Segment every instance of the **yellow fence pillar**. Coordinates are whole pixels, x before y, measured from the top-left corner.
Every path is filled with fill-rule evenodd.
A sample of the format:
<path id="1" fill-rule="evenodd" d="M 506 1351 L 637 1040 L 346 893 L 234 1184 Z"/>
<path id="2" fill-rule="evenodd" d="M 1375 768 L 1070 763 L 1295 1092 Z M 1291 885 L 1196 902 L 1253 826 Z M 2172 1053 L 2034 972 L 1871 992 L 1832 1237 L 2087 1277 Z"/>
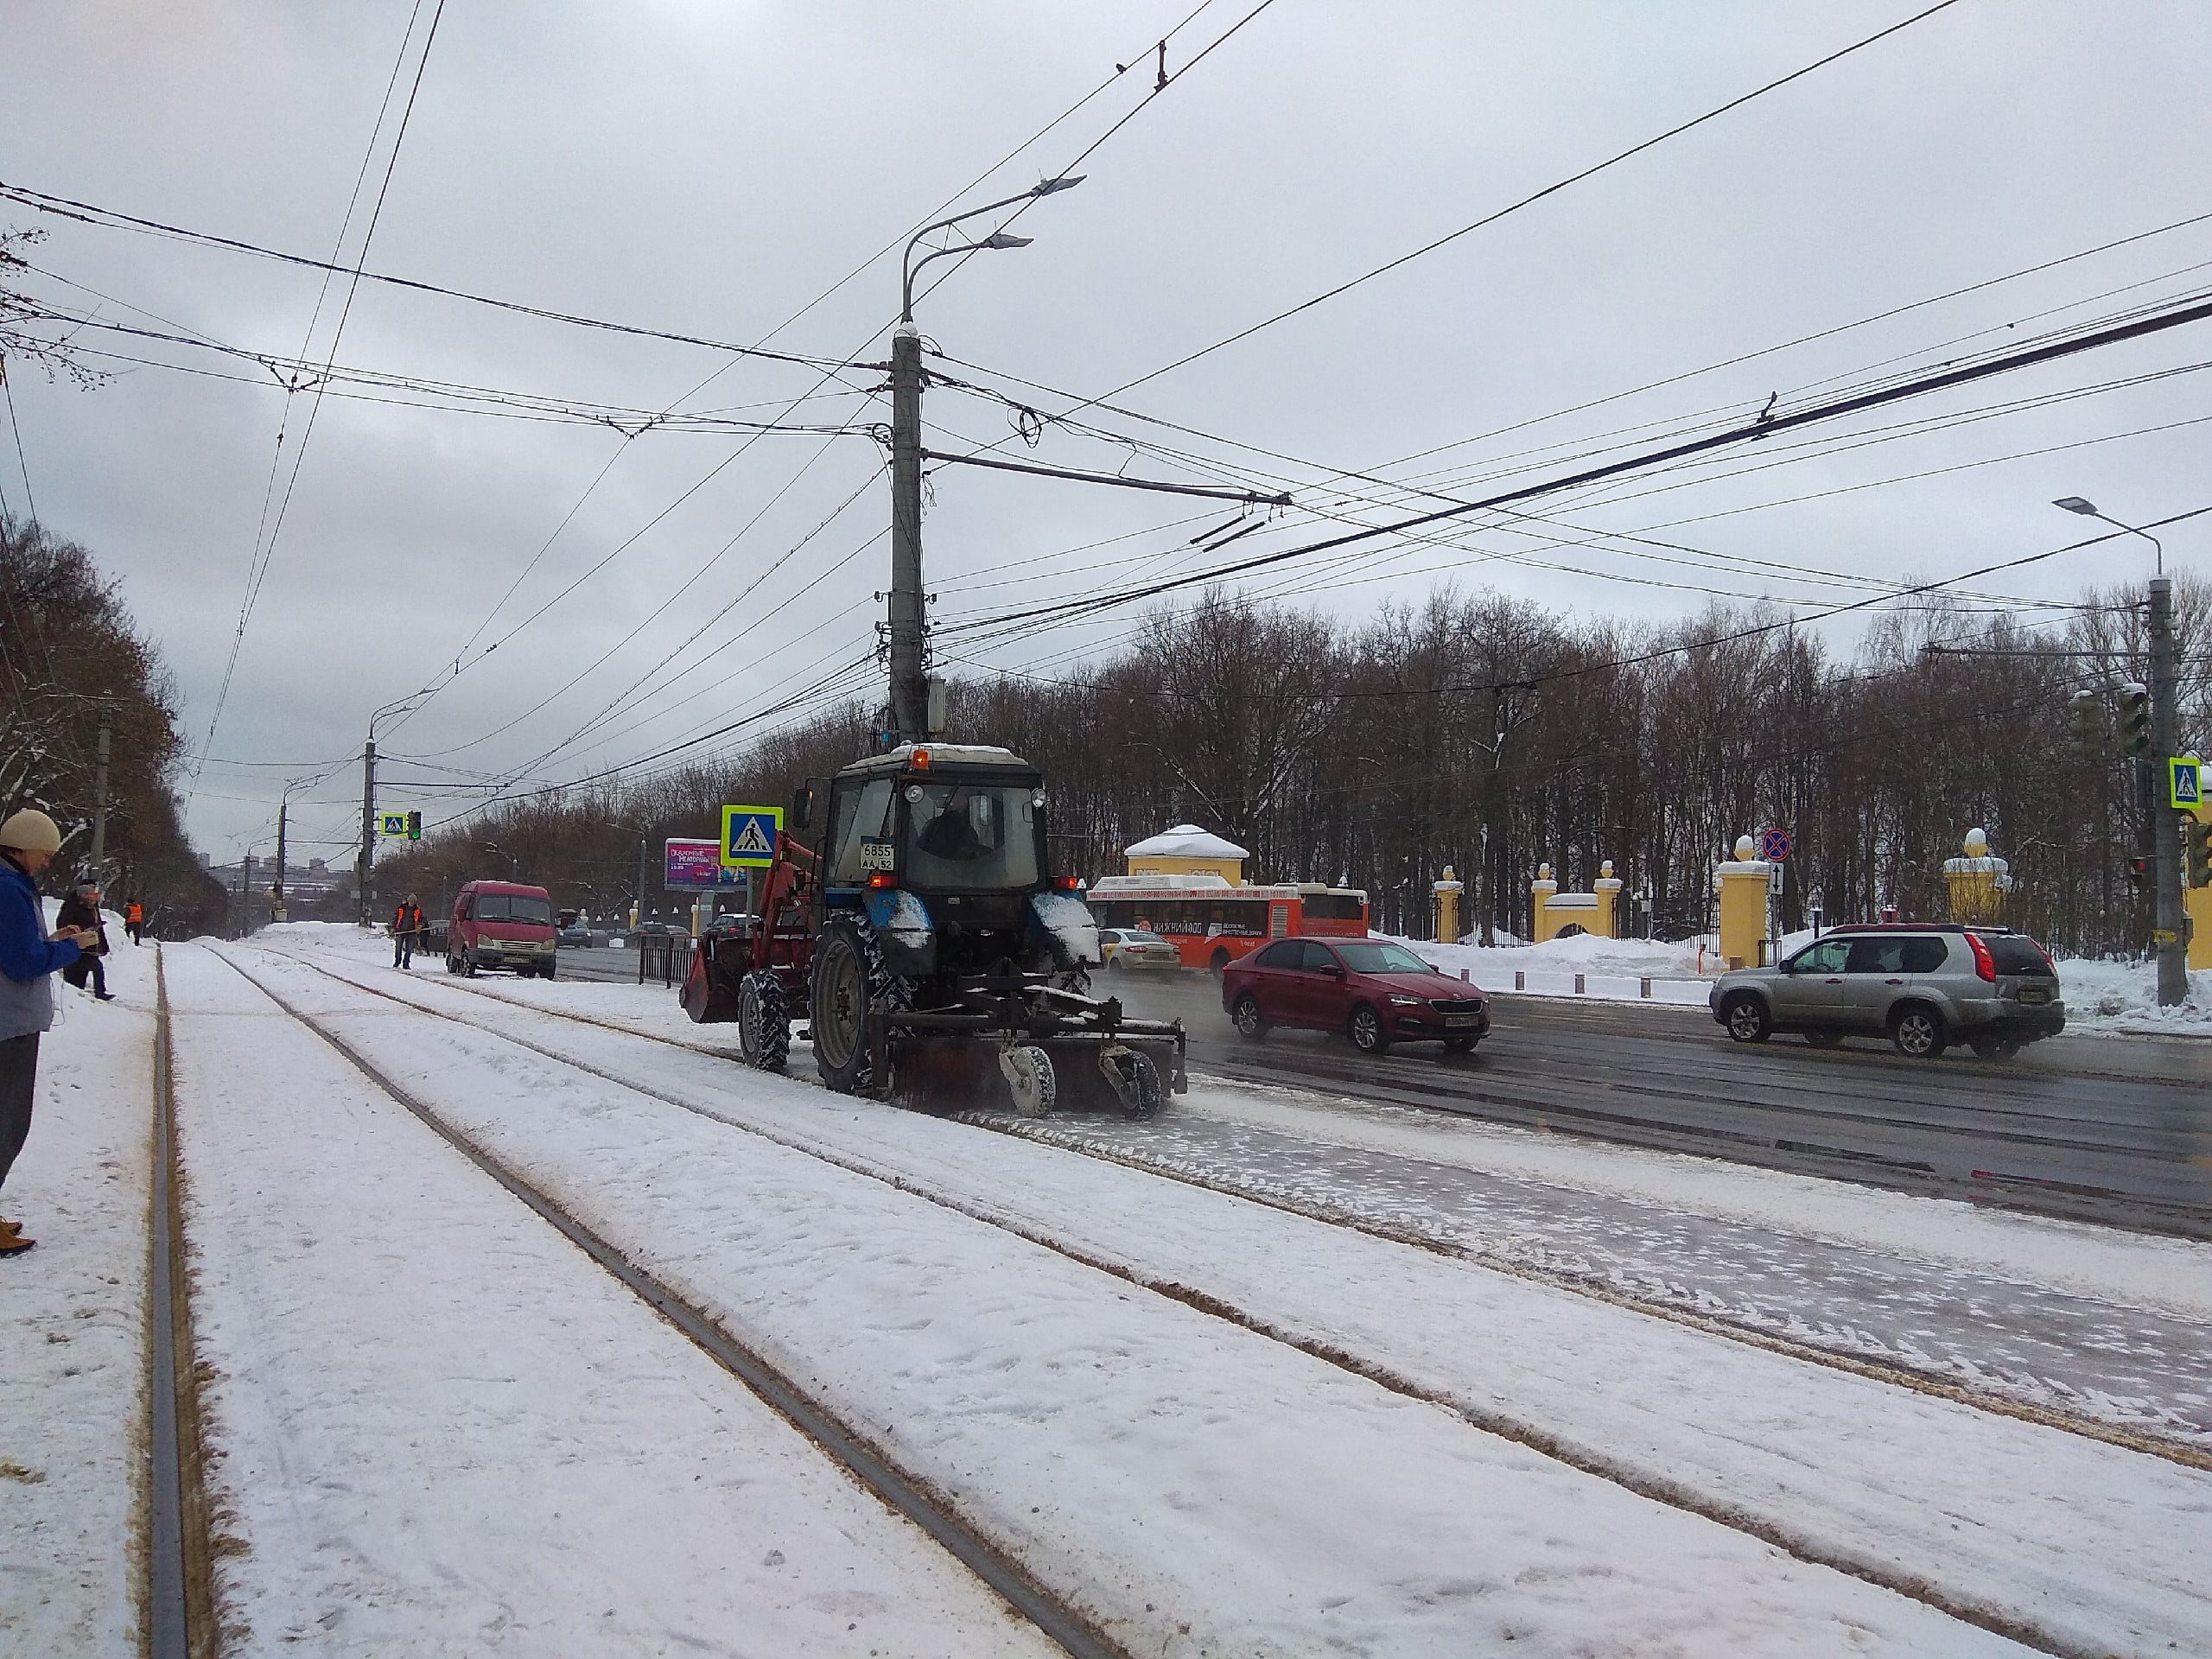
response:
<path id="1" fill-rule="evenodd" d="M 1967 832 L 1963 843 L 1963 856 L 1946 860 L 1943 866 L 1949 920 L 1962 923 L 1996 923 L 2001 919 L 2006 895 L 2012 885 L 2006 860 L 1991 856 L 1985 831 L 1978 827 Z"/>
<path id="2" fill-rule="evenodd" d="M 1440 879 L 1434 883 L 1436 924 L 1436 938 L 1440 943 L 1457 944 L 1460 938 L 1459 901 L 1465 885 L 1457 880 L 1452 867 L 1446 865 Z"/>
<path id="3" fill-rule="evenodd" d="M 1745 834 L 1736 842 L 1733 859 L 1720 861 L 1715 868 L 1714 881 L 1719 898 L 1720 955 L 1728 969 L 1758 965 L 1766 933 L 1771 865 L 1756 856 L 1752 838 Z"/>
<path id="4" fill-rule="evenodd" d="M 1552 867 L 1548 863 L 1540 864 L 1537 878 L 1529 885 L 1532 896 L 1531 942 L 1541 943 L 1552 938 L 1551 924 L 1547 913 L 1549 899 L 1558 890 L 1557 884 L 1552 876 Z"/>
<path id="5" fill-rule="evenodd" d="M 1593 933 L 1607 938 L 1619 938 L 1618 899 L 1624 883 L 1614 876 L 1614 866 L 1611 860 L 1602 862 L 1599 878 L 1593 884 L 1593 890 L 1599 900 L 1596 920 L 1592 928 Z"/>

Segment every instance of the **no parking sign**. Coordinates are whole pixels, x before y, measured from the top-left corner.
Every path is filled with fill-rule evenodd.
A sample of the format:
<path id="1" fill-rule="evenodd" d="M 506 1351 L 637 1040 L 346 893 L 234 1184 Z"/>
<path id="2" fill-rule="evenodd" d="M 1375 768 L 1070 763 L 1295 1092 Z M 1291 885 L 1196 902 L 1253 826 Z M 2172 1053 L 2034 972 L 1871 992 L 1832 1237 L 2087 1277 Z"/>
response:
<path id="1" fill-rule="evenodd" d="M 1789 831 L 1777 828 L 1770 828 L 1763 831 L 1760 838 L 1759 848 L 1761 858 L 1770 861 L 1779 861 L 1786 860 L 1792 851 L 1794 843 Z"/>

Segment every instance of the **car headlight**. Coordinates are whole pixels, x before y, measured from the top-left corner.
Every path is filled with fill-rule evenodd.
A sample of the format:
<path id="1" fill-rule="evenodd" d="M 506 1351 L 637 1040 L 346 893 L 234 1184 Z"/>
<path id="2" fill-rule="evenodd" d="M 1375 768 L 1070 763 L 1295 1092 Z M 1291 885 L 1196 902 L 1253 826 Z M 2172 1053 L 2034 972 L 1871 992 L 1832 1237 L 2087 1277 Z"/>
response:
<path id="1" fill-rule="evenodd" d="M 1390 994 L 1387 999 L 1392 1006 L 1408 1007 L 1418 1007 L 1425 1005 L 1426 999 L 1412 995 L 1395 994 Z"/>

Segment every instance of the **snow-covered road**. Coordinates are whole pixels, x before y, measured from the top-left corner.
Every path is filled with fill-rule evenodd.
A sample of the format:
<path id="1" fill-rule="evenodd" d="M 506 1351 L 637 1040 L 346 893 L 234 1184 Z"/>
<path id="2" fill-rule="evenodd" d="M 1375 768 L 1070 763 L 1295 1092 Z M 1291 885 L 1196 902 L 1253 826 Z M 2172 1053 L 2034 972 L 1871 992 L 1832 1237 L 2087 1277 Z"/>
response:
<path id="1" fill-rule="evenodd" d="M 1938 1599 L 2037 1630 L 2082 1650 L 2196 1643 L 2212 1625 L 2190 1563 L 2209 1489 L 2201 1472 L 1772 1355 L 1457 1261 L 1135 1172 L 735 1071 L 722 1062 L 509 1008 L 437 980 L 372 982 L 910 1186 L 1154 1284 L 1191 1286 L 1246 1325 L 1364 1367 L 1483 1426 L 1547 1446 L 1682 1508 L 1728 1518 L 1801 1552 L 1895 1581 L 1932 1580 Z M 1056 1330 L 1066 1318 L 1063 1296 L 1033 1314 L 1011 1303 L 982 1330 L 950 1287 L 978 1274 L 1055 1279 L 1065 1268 L 937 1217 L 912 1260 L 938 1265 L 895 1298 L 911 1342 L 950 1341 L 951 1351 L 918 1375 L 903 1343 L 875 1351 L 859 1326 L 893 1309 L 842 1306 L 860 1285 L 733 1284 L 711 1240 L 742 1236 L 749 1250 L 806 1255 L 823 1242 L 818 1217 L 790 1236 L 728 1210 L 732 1183 L 754 1193 L 760 1159 L 775 1165 L 774 1191 L 830 1182 L 839 1238 L 906 1235 L 908 1198 L 878 1219 L 885 1192 L 849 1189 L 841 1173 L 791 1164 L 671 1119 L 665 1109 L 451 1024 L 432 1036 L 296 968 L 288 994 L 335 1019 L 347 1036 L 501 1150 L 696 1296 L 751 1332 L 772 1328 L 792 1361 L 822 1369 L 823 1344 L 842 1357 L 829 1373 L 848 1410 L 896 1440 L 918 1412 L 953 1490 L 1033 1494 L 1027 1469 L 1007 1471 L 1004 1449 L 967 1423 L 960 1362 L 987 1352 L 1017 1376 L 992 1376 L 991 1400 L 1039 1363 L 1000 1345 L 1006 1319 Z M 1429 1490 L 1395 1457 L 1377 1456 L 1334 1506 L 1394 1555 L 1436 1540 L 1433 1519 L 1403 1539 L 1408 1509 L 1371 1491 L 1382 1477 L 1410 1501 Z M 1356 1646 L 1414 1651 L 1453 1620 L 1385 1601 Z M 1048 1558 L 1074 1548 L 998 1503 L 988 1512 L 1014 1548 Z M 1227 1363 L 1218 1332 L 1178 1373 L 1199 1378 Z M 1457 1541 L 1494 1553 L 1493 1516 L 1463 1521 Z M 1064 1372 L 1103 1364 L 1089 1338 L 1058 1364 Z M 1219 1564 L 1218 1582 L 1268 1582 L 1244 1562 Z M 1098 1571 L 1101 1539 L 1054 1570 Z M 573 1099 L 586 1122 L 565 1124 L 542 1103 Z M 1449 1436 L 1429 1460 L 1452 1470 L 1465 1446 Z M 1127 1461 L 1119 1433 L 1083 1460 Z M 1264 1625 L 1222 1639 L 1301 1641 Z M 1232 1529 L 1264 1540 L 1276 1529 L 1240 1516 Z M 1114 1429 L 1115 1401 L 1083 1392 Z M 983 1257 L 946 1282 L 938 1274 L 978 1251 Z M 689 1150 L 677 1164 L 658 1143 L 672 1135 Z M 1155 1344 L 1130 1332 L 1116 1356 Z M 1141 1484 L 1147 1471 L 1127 1468 L 1115 1485 Z M 1363 1421 L 1332 1395 L 1325 1411 Z M 1946 1471 L 1936 1503 L 1926 1471 Z"/>
<path id="2" fill-rule="evenodd" d="M 251 946 L 168 948 L 188 1260 L 230 1652 L 1039 1653 L 1052 1644 L 251 981 L 264 982 L 434 1115 L 760 1354 L 1122 1650 L 1148 1654 L 2212 1652 L 2212 1477 L 2199 1462 L 2212 1255 L 2202 1247 L 1370 1109 L 1313 1093 L 1205 1086 L 1153 1125 L 1065 1118 L 1014 1135 L 897 1110 L 736 1067 L 657 989 L 397 976 L 347 930 L 294 929 Z M 104 1170 L 103 1184 L 28 1157 L 10 1190 L 73 1204 L 65 1248 L 135 1274 L 35 1281 L 39 1316 L 0 1326 L 0 1361 L 38 1387 L 0 1395 L 0 1432 L 55 1448 L 0 1527 L 0 1650 L 119 1650 L 137 1618 L 130 1543 L 101 1535 L 137 1503 L 134 1467 L 73 1420 L 137 1421 L 149 1020 L 126 1001 L 54 1042 L 56 1076 L 90 1090 L 80 1135 L 42 1144 Z M 1961 1385 L 2157 1431 L 2177 1447 L 2163 1458 L 1802 1356 L 1797 1343 L 1922 1366 Z M 80 1300 L 115 1363 L 62 1376 L 31 1345 Z"/>

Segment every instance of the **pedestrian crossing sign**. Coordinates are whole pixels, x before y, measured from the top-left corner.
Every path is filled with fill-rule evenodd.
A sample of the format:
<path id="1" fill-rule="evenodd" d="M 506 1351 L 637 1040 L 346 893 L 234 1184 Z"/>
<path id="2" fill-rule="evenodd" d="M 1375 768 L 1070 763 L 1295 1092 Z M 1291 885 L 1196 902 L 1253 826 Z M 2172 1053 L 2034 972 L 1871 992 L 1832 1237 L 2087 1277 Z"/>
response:
<path id="1" fill-rule="evenodd" d="M 2168 762 L 2171 804 L 2177 809 L 2193 810 L 2203 804 L 2202 787 L 2202 762 L 2193 757 L 2170 757 Z"/>
<path id="2" fill-rule="evenodd" d="M 783 822 L 783 808 L 726 804 L 721 810 L 721 864 L 726 868 L 766 868 L 772 862 Z"/>
<path id="3" fill-rule="evenodd" d="M 408 833 L 407 815 L 404 812 L 384 812 L 379 814 L 379 833 L 384 838 L 405 838 Z"/>

